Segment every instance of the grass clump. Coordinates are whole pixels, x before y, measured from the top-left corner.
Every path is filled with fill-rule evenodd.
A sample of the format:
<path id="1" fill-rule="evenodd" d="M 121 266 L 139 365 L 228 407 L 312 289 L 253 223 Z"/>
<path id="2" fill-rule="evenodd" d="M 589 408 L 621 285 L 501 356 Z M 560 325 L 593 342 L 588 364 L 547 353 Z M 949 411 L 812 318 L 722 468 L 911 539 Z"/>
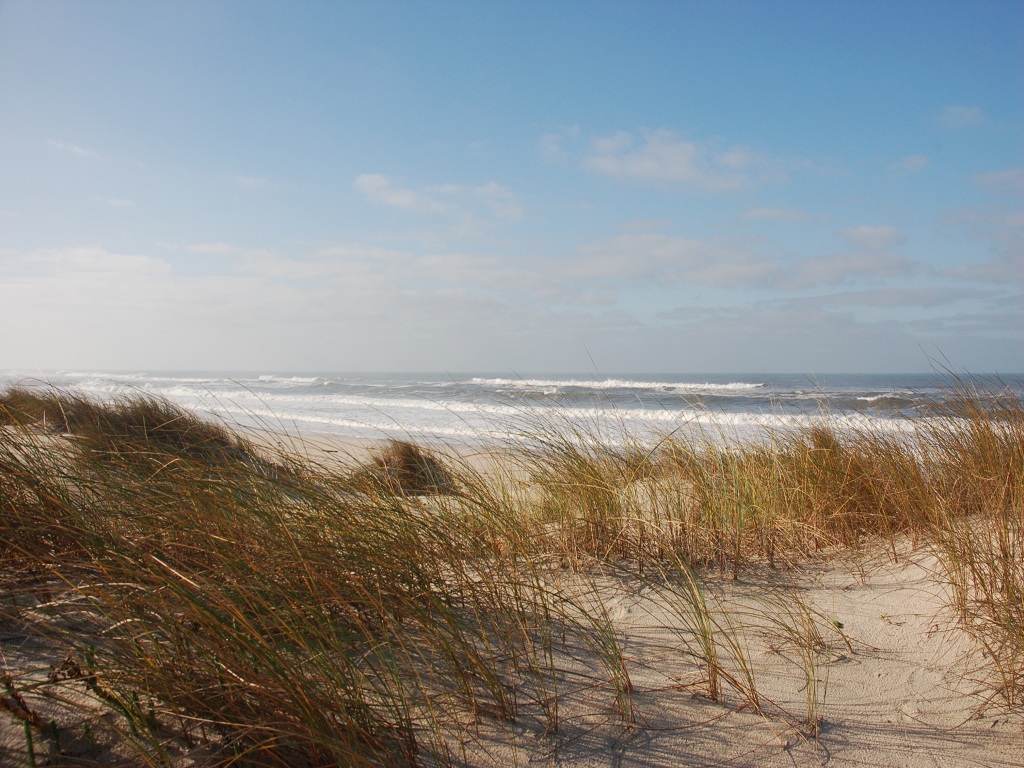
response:
<path id="1" fill-rule="evenodd" d="M 54 391 L 38 391 L 24 387 L 12 387 L 0 395 L 0 426 L 23 425 L 39 425 L 44 428 L 59 429 L 66 431 L 66 420 L 63 413 L 61 400 Z"/>
<path id="2" fill-rule="evenodd" d="M 454 493 L 457 489 L 455 478 L 435 454 L 411 442 L 393 439 L 375 451 L 363 477 L 358 479 L 381 484 L 389 491 L 409 496 Z"/>
<path id="3" fill-rule="evenodd" d="M 0 623 L 52 648 L 53 665 L 66 671 L 45 680 L 19 680 L 9 697 L 34 712 L 32 693 L 71 701 L 60 726 L 78 734 L 96 727 L 97 710 L 116 716 L 98 749 L 159 765 L 182 751 L 206 750 L 210 764 L 236 762 L 260 765 L 357 765 L 446 763 L 472 723 L 537 720 L 544 732 L 557 733 L 560 666 L 575 656 L 599 654 L 611 680 L 621 678 L 615 638 L 603 613 L 547 583 L 527 554 L 533 549 L 499 496 L 441 502 L 428 509 L 423 494 L 484 484 L 471 476 L 461 483 L 441 461 L 416 446 L 393 444 L 365 465 L 323 467 L 297 456 L 262 457 L 251 444 L 168 403 L 139 398 L 100 404 L 55 392 L 71 434 L 58 437 L 34 429 L 38 421 L 18 418 L 0 434 L 0 535 L 7 599 L 0 607 Z M 619 708 L 629 712 L 621 684 L 612 682 Z"/>

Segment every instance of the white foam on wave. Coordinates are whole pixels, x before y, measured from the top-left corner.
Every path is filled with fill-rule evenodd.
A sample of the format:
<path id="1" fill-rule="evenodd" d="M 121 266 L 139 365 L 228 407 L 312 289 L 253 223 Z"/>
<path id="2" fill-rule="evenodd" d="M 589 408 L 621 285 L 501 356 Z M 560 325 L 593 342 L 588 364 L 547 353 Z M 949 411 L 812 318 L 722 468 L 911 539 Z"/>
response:
<path id="1" fill-rule="evenodd" d="M 475 427 L 462 422 L 456 423 L 431 422 L 416 423 L 391 419 L 382 414 L 368 414 L 366 418 L 348 417 L 320 413 L 314 414 L 297 411 L 284 411 L 261 408 L 242 408 L 227 406 L 208 411 L 213 415 L 224 418 L 229 416 L 244 424 L 253 424 L 260 428 L 286 432 L 297 430 L 299 436 L 308 433 L 335 433 L 346 436 L 373 437 L 404 435 L 415 435 L 457 438 L 461 440 L 499 440 L 511 438 L 515 434 L 506 428 L 499 427 L 497 421 L 482 421 Z"/>
<path id="2" fill-rule="evenodd" d="M 432 382 L 361 382 L 354 386 L 374 388 L 370 391 L 349 388 L 346 379 L 329 380 L 319 377 L 262 375 L 239 379 L 224 375 L 207 378 L 150 374 L 61 372 L 61 378 L 77 391 L 109 399 L 141 392 L 165 397 L 183 406 L 273 431 L 323 432 L 358 437 L 402 434 L 463 440 L 506 440 L 527 441 L 564 430 L 615 444 L 658 440 L 667 434 L 694 434 L 723 440 L 762 441 L 776 434 L 824 422 L 840 430 L 876 430 L 906 432 L 915 422 L 904 419 L 859 413 L 778 413 L 763 395 L 751 395 L 756 400 L 742 410 L 722 410 L 680 407 L 686 400 L 668 401 L 672 407 L 640 407 L 638 398 L 615 396 L 624 403 L 618 407 L 603 403 L 588 407 L 569 393 L 560 401 L 519 400 L 502 387 L 574 387 L 596 389 L 669 389 L 678 391 L 741 392 L 759 389 L 766 385 L 746 382 L 708 384 L 610 379 L 599 382 L 551 379 L 474 378 L 468 382 L 485 388 L 471 399 L 472 389 L 463 382 L 457 396 L 414 395 L 406 387 L 433 387 Z M 446 382 L 430 394 L 445 394 L 445 388 L 459 382 Z M 333 385 L 329 388 L 316 387 L 317 381 Z M 757 408 L 757 397 L 763 401 L 763 411 Z"/>
<path id="3" fill-rule="evenodd" d="M 318 376 L 309 377 L 293 376 L 281 376 L 270 374 L 264 374 L 257 377 L 256 381 L 264 383 L 305 384 L 322 383 L 329 383 L 329 381 Z"/>
<path id="4" fill-rule="evenodd" d="M 734 382 L 721 384 L 711 383 L 642 381 L 619 379 L 607 379 L 602 381 L 569 379 L 563 380 L 551 379 L 482 378 L 476 377 L 470 379 L 470 383 L 483 386 L 515 388 L 550 389 L 555 390 L 568 388 L 601 390 L 620 389 L 634 389 L 699 393 L 703 392 L 740 391 L 759 389 L 764 387 L 764 383 Z"/>
<path id="5" fill-rule="evenodd" d="M 774 412 L 727 412 L 693 408 L 640 408 L 588 407 L 559 404 L 531 405 L 418 397 L 373 397 L 338 393 L 306 394 L 283 391 L 251 391 L 243 388 L 214 390 L 180 384 L 164 386 L 151 382 L 141 388 L 178 402 L 199 403 L 215 411 L 263 413 L 307 421 L 328 422 L 337 417 L 344 419 L 385 416 L 392 425 L 429 422 L 435 426 L 454 420 L 495 421 L 513 421 L 519 425 L 569 422 L 587 425 L 607 423 L 672 426 L 682 424 L 702 424 L 713 428 L 731 427 L 785 428 L 802 426 L 824 417 L 814 414 L 782 414 Z M 887 423 L 893 419 L 856 414 L 840 415 L 832 414 L 825 417 L 841 426 L 865 428 L 872 424 Z M 96 382 L 95 388 L 82 381 L 81 389 L 113 394 L 124 390 L 116 384 Z"/>
<path id="6" fill-rule="evenodd" d="M 530 443 L 564 431 L 574 439 L 593 441 L 612 446 L 624 446 L 640 442 L 656 443 L 670 435 L 724 443 L 757 443 L 825 421 L 838 430 L 881 430 L 908 434 L 914 427 L 910 421 L 884 420 L 853 415 L 841 417 L 819 417 L 808 415 L 740 414 L 700 411 L 676 412 L 674 420 L 652 420 L 644 418 L 620 418 L 620 412 L 613 418 L 601 418 L 609 413 L 600 409 L 578 409 L 570 414 L 560 410 L 558 419 L 545 419 L 535 411 L 528 420 L 499 418 L 482 413 L 470 418 L 440 419 L 436 413 L 423 412 L 410 419 L 409 414 L 395 416 L 377 411 L 350 412 L 318 412 L 260 407 L 253 408 L 221 403 L 209 411 L 218 416 L 272 431 L 302 434 L 324 433 L 365 438 L 416 436 L 465 441 Z M 650 412 L 634 411 L 631 416 L 649 416 Z"/>
<path id="7" fill-rule="evenodd" d="M 308 414 L 349 410 L 399 414 L 395 419 L 402 421 L 417 418 L 416 413 L 449 414 L 454 417 L 474 416 L 522 421 L 568 421 L 594 423 L 608 421 L 673 424 L 707 416 L 710 412 L 698 409 L 608 408 L 561 405 L 527 405 L 425 398 L 389 398 L 334 394 L 320 394 L 314 395 L 267 392 L 254 393 L 244 389 L 210 392 L 184 387 L 163 387 L 158 393 L 173 399 L 199 400 L 214 407 L 216 403 L 249 404 L 255 409 L 262 405 L 290 407 L 294 412 Z M 743 423 L 744 419 L 779 418 L 771 414 L 733 413 L 714 413 L 715 421 Z"/>

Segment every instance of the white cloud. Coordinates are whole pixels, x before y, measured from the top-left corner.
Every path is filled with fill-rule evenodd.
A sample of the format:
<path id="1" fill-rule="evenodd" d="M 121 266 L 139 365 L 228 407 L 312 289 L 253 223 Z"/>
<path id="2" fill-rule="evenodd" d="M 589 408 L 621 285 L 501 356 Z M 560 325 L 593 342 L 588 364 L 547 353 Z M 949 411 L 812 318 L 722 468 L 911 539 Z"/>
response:
<path id="1" fill-rule="evenodd" d="M 501 293 L 482 291 L 471 281 L 459 281 L 465 268 L 487 273 L 486 258 L 451 256 L 446 275 L 437 276 L 434 265 L 413 254 L 357 245 L 341 245 L 298 258 L 211 242 L 190 248 L 197 252 L 240 256 L 210 265 L 214 271 L 197 276 L 175 274 L 163 260 L 87 247 L 20 252 L 0 251 L 0 327 L 24 326 L 15 339 L 0 335 L 0 356 L 11 365 L 115 367 L 213 367 L 223 369 L 269 366 L 298 368 L 317 360 L 323 366 L 394 367 L 406 359 L 417 365 L 444 364 L 453 338 L 491 352 L 502 329 L 526 326 L 528 310 L 521 302 L 506 304 Z"/>
<path id="2" fill-rule="evenodd" d="M 792 223 L 823 218 L 819 216 L 814 216 L 806 211 L 799 209 L 782 206 L 777 207 L 766 207 L 749 209 L 742 214 L 745 218 L 769 220 L 781 222 Z"/>
<path id="3" fill-rule="evenodd" d="M 130 200 L 118 198 L 112 198 L 96 197 L 94 196 L 87 199 L 90 202 L 107 207 L 117 209 L 122 209 L 134 207 L 134 202 Z"/>
<path id="4" fill-rule="evenodd" d="M 409 256 L 403 252 L 372 246 L 350 245 L 340 245 L 319 250 L 310 257 L 298 258 L 284 256 L 273 251 L 254 250 L 243 250 L 235 266 L 238 271 L 270 280 L 291 283 L 313 282 L 321 287 L 331 287 L 345 291 L 350 290 L 353 285 L 361 285 L 365 288 L 387 282 L 408 272 Z"/>
<path id="5" fill-rule="evenodd" d="M 472 194 L 489 208 L 493 214 L 501 218 L 517 220 L 522 218 L 523 210 L 514 193 L 498 183 L 492 181 L 487 184 L 474 188 Z"/>
<path id="6" fill-rule="evenodd" d="M 906 242 L 906 234 L 897 227 L 885 225 L 883 226 L 860 226 L 844 230 L 838 234 L 855 246 L 861 248 L 873 250 L 882 250 L 896 246 Z"/>
<path id="7" fill-rule="evenodd" d="M 232 254 L 237 252 L 238 248 L 225 243 L 200 243 L 185 247 L 187 251 L 198 253 L 218 255 Z"/>
<path id="8" fill-rule="evenodd" d="M 476 230 L 473 208 L 486 210 L 491 216 L 504 219 L 517 220 L 523 217 L 523 210 L 516 195 L 509 189 L 494 181 L 470 188 L 462 185 L 449 183 L 428 186 L 418 190 L 396 186 L 387 176 L 379 174 L 362 174 L 354 180 L 353 187 L 372 202 L 382 205 L 420 212 L 461 216 L 460 230 L 464 235 Z"/>
<path id="9" fill-rule="evenodd" d="M 1024 168 L 1012 168 L 1003 170 L 974 174 L 974 182 L 981 189 L 998 194 L 1020 197 L 1024 197 Z"/>
<path id="10" fill-rule="evenodd" d="M 19 325 L 19 334 L 0 335 L 0 356 L 14 365 L 113 367 L 383 369 L 401 367 L 581 367 L 588 364 L 580 340 L 584 340 L 600 365 L 640 368 L 654 364 L 685 370 L 697 366 L 729 368 L 785 366 L 799 371 L 846 365 L 879 370 L 888 354 L 898 367 L 902 354 L 919 355 L 919 345 L 943 330 L 907 333 L 910 321 L 870 322 L 872 306 L 935 309 L 957 302 L 986 301 L 986 291 L 895 287 L 883 282 L 875 292 L 855 291 L 829 296 L 756 302 L 739 288 L 778 290 L 779 265 L 757 253 L 755 240 L 691 240 L 648 232 L 630 234 L 589 245 L 567 259 L 535 257 L 510 260 L 500 255 L 457 251 L 422 253 L 346 243 L 308 253 L 286 254 L 216 242 L 189 245 L 188 251 L 226 257 L 211 260 L 210 269 L 197 277 L 173 271 L 162 259 L 88 246 L 27 252 L 0 251 L 0 327 Z M 873 252 L 839 256 L 815 265 L 820 280 L 894 275 L 909 268 L 906 260 Z M 629 306 L 627 293 L 660 281 L 674 287 L 658 293 L 662 305 Z M 699 296 L 719 293 L 732 297 L 734 306 L 700 307 Z M 964 348 L 991 334 L 991 321 L 979 320 Z M 1016 311 L 1008 303 L 1000 310 L 1009 317 Z"/>
<path id="11" fill-rule="evenodd" d="M 926 287 L 897 287 L 835 293 L 820 298 L 820 304 L 824 306 L 866 306 L 886 308 L 925 307 L 939 307 L 970 299 L 988 299 L 989 294 L 974 290 L 941 286 L 928 286 Z"/>
<path id="12" fill-rule="evenodd" d="M 716 158 L 717 163 L 723 167 L 735 170 L 744 170 L 756 166 L 761 157 L 749 147 L 737 146 L 723 153 L 719 154 Z"/>
<path id="13" fill-rule="evenodd" d="M 41 267 L 47 271 L 60 274 L 78 273 L 116 273 L 122 275 L 132 274 L 157 276 L 170 274 L 171 267 L 166 261 L 145 255 L 123 254 L 109 251 L 99 247 L 72 247 L 63 248 L 40 249 L 24 255 L 21 260 L 22 265 Z"/>
<path id="14" fill-rule="evenodd" d="M 410 189 L 397 186 L 386 176 L 379 174 L 361 174 L 353 182 L 353 188 L 372 202 L 381 205 L 428 213 L 441 213 L 451 210 L 450 205 L 427 194 Z"/>
<path id="15" fill-rule="evenodd" d="M 940 123 L 945 127 L 954 129 L 974 127 L 984 122 L 986 117 L 980 108 L 976 106 L 958 105 L 952 105 L 944 108 L 939 119 Z"/>
<path id="16" fill-rule="evenodd" d="M 892 253 L 880 247 L 864 247 L 863 242 L 875 246 L 901 241 L 901 233 L 886 231 L 893 228 L 872 228 L 871 232 L 857 233 L 864 249 L 806 259 L 788 268 L 778 258 L 757 248 L 757 240 L 728 238 L 696 240 L 656 233 L 629 233 L 589 244 L 580 248 L 577 257 L 547 272 L 544 280 L 565 292 L 571 285 L 584 291 L 588 285 L 605 286 L 614 292 L 628 283 L 706 286 L 769 291 L 777 295 L 790 291 L 801 291 L 817 286 L 861 282 L 877 283 L 895 279 L 932 274 L 932 268 L 905 255 Z"/>
<path id="17" fill-rule="evenodd" d="M 924 364 L 920 340 L 906 333 L 899 322 L 881 322 L 859 319 L 851 312 L 825 309 L 812 301 L 802 299 L 793 301 L 774 301 L 722 307 L 714 309 L 682 307 L 665 323 L 677 332 L 670 335 L 648 330 L 648 335 L 659 339 L 668 363 L 676 356 L 681 370 L 700 370 L 701 361 L 708 361 L 719 370 L 785 370 L 814 372 L 858 369 L 872 371 L 903 371 Z"/>
<path id="18" fill-rule="evenodd" d="M 582 160 L 583 167 L 593 172 L 621 179 L 635 179 L 658 182 L 677 182 L 690 185 L 707 192 L 725 192 L 746 189 L 768 179 L 779 180 L 785 177 L 780 171 L 771 169 L 772 163 L 748 147 L 737 146 L 715 153 L 710 148 L 683 139 L 672 132 L 664 129 L 645 133 L 640 137 L 628 132 L 621 131 L 613 135 L 592 140 L 589 153 Z"/>
<path id="19" fill-rule="evenodd" d="M 194 253 L 198 253 L 212 255 L 247 255 L 267 253 L 267 251 L 237 246 L 221 242 L 213 242 L 209 243 L 201 243 L 185 246 L 184 250 Z"/>
<path id="20" fill-rule="evenodd" d="M 948 217 L 950 223 L 965 228 L 971 241 L 985 243 L 996 258 L 980 263 L 965 265 L 947 270 L 943 273 L 957 278 L 993 282 L 1024 282 L 1024 209 L 1004 210 L 995 208 L 983 211 L 975 210 L 964 211 Z"/>
<path id="21" fill-rule="evenodd" d="M 549 133 L 542 136 L 538 143 L 538 148 L 542 156 L 546 159 L 562 165 L 566 164 L 570 159 L 570 153 L 565 147 L 565 141 L 578 139 L 581 132 L 579 126 L 574 125 L 561 128 L 556 132 Z"/>
<path id="22" fill-rule="evenodd" d="M 931 163 L 931 159 L 925 155 L 913 154 L 902 158 L 889 166 L 890 171 L 901 174 L 911 174 L 919 172 L 928 167 Z"/>
<path id="23" fill-rule="evenodd" d="M 113 272 L 143 274 L 169 274 L 172 268 L 166 261 L 152 257 L 133 254 L 117 253 L 100 248 L 82 247 L 84 248 L 43 249 L 35 252 L 28 257 L 28 261 L 42 264 L 46 264 L 61 270 L 108 271 Z"/>
<path id="24" fill-rule="evenodd" d="M 926 274 L 932 271 L 929 267 L 902 254 L 894 254 L 881 250 L 870 250 L 865 252 L 851 252 L 811 258 L 800 263 L 776 283 L 775 287 L 781 290 L 802 290 L 819 285 L 831 285 L 845 283 L 854 280 L 880 280 Z"/>
<path id="25" fill-rule="evenodd" d="M 597 154 L 604 155 L 612 155 L 624 153 L 631 149 L 635 144 L 635 137 L 627 131 L 620 131 L 610 136 L 596 138 L 591 141 L 593 149 Z M 668 134 L 664 132 L 667 138 Z"/>
<path id="26" fill-rule="evenodd" d="M 62 152 L 85 158 L 95 158 L 100 157 L 98 153 L 94 151 L 71 143 L 53 139 L 49 139 L 46 143 Z"/>
<path id="27" fill-rule="evenodd" d="M 991 355 L 991 359 L 1001 360 L 1000 368 L 1004 365 L 1010 366 L 1008 370 L 1019 370 L 1020 351 L 1024 336 L 1020 310 L 1015 308 L 1011 310 L 994 310 L 956 313 L 937 317 L 922 318 L 907 322 L 907 328 L 917 333 L 930 335 L 942 339 L 944 345 L 959 338 L 975 349 L 980 343 L 1002 337 L 1007 348 L 1000 354 Z M 1021 296 L 1015 297 L 1018 308 L 1021 305 Z M 974 368 L 979 371 L 985 368 Z M 943 353 L 947 347 L 943 346 Z"/>
<path id="28" fill-rule="evenodd" d="M 778 265 L 760 257 L 747 242 L 725 239 L 702 241 L 651 233 L 647 234 L 626 234 L 580 248 L 580 258 L 566 267 L 567 275 L 578 280 L 655 280 L 672 283 L 684 283 L 713 286 L 746 286 L 764 283 L 778 272 Z"/>
<path id="29" fill-rule="evenodd" d="M 552 134 L 543 135 L 539 141 L 538 146 L 542 156 L 549 160 L 564 163 L 568 158 L 568 154 L 563 145 L 563 137 L 559 134 Z"/>

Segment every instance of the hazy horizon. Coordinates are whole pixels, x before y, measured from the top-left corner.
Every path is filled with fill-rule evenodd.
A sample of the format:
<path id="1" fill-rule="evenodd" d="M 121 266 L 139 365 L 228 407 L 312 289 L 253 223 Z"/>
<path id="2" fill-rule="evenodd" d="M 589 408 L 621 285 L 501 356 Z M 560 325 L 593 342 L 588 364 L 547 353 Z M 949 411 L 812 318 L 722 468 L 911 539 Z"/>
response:
<path id="1" fill-rule="evenodd" d="M 1024 378 L 1024 371 L 1006 370 L 931 369 L 923 371 L 742 371 L 679 371 L 577 370 L 573 371 L 493 369 L 469 370 L 366 370 L 284 369 L 264 366 L 250 369 L 223 369 L 203 368 L 187 369 L 67 367 L 44 369 L 14 368 L 0 369 L 0 380 L 12 381 L 37 379 L 44 383 L 48 377 L 89 377 L 94 375 L 129 379 L 140 376 L 163 375 L 174 377 L 202 376 L 221 379 L 325 377 L 363 379 L 380 378 L 390 380 L 426 378 L 455 381 L 468 377 L 488 377 L 505 379 L 511 382 L 546 380 L 559 383 L 573 381 L 595 383 L 614 381 L 658 382 L 660 376 L 675 383 L 688 379 L 694 381 L 733 378 L 781 377 L 805 380 L 810 386 L 820 379 L 858 379 L 895 382 L 902 386 L 910 382 L 974 381 L 983 382 L 1005 378 L 1014 380 Z"/>

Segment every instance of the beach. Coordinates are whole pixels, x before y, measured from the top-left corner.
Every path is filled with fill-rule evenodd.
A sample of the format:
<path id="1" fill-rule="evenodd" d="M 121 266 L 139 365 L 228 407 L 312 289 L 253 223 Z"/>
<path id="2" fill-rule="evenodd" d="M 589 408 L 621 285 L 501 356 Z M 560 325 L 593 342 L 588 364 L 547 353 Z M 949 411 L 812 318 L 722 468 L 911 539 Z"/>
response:
<path id="1" fill-rule="evenodd" d="M 923 433 L 883 426 L 856 434 L 847 420 L 809 422 L 757 442 L 667 438 L 651 443 L 559 421 L 498 440 L 394 442 L 328 432 L 230 430 L 137 388 L 102 402 L 78 393 L 11 397 L 3 403 L 4 600 L 0 626 L 5 678 L 0 747 L 11 764 L 123 764 L 213 765 L 240 751 L 258 764 L 393 764 L 625 766 L 1018 765 L 1024 747 L 1019 630 L 1012 630 L 1022 537 L 1021 402 L 1005 393 L 946 392 L 963 421 L 932 421 Z M 1011 593 L 1007 603 L 985 568 L 995 567 Z"/>

